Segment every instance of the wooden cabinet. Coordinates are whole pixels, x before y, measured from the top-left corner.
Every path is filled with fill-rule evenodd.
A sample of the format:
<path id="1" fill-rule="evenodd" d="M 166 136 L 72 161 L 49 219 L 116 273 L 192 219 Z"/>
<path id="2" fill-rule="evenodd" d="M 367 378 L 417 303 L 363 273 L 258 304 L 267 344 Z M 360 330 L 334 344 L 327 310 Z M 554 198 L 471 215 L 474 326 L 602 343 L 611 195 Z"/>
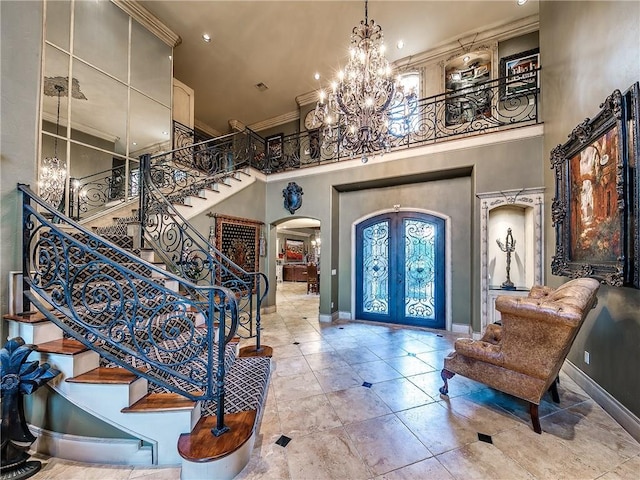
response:
<path id="1" fill-rule="evenodd" d="M 307 269 L 306 265 L 294 264 L 287 264 L 283 266 L 283 281 L 306 282 L 307 276 Z"/>

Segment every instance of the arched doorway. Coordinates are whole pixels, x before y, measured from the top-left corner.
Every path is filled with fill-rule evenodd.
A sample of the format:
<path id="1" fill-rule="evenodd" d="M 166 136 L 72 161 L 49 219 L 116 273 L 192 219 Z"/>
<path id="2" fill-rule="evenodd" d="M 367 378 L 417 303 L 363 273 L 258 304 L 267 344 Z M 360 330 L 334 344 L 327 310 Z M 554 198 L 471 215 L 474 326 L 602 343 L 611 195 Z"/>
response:
<path id="1" fill-rule="evenodd" d="M 396 323 L 442 329 L 446 328 L 445 251 L 445 220 L 434 215 L 412 211 L 395 211 L 381 214 L 364 220 L 355 226 L 355 313 L 357 319 Z"/>

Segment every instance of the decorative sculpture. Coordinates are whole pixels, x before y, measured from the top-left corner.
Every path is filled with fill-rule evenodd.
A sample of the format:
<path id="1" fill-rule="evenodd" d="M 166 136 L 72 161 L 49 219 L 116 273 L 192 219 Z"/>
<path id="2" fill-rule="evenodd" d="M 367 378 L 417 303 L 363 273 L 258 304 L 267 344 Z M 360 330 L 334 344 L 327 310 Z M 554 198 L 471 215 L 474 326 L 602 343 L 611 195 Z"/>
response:
<path id="1" fill-rule="evenodd" d="M 41 469 L 41 461 L 27 461 L 30 456 L 27 451 L 36 439 L 29 430 L 24 415 L 23 395 L 32 393 L 60 373 L 57 369 L 52 368 L 46 363 L 40 364 L 36 361 L 25 363 L 26 359 L 36 346 L 31 344 L 25 345 L 23 338 L 17 337 L 8 341 L 0 352 L 0 390 L 2 401 L 1 447 L 0 480 L 10 479 L 14 480 L 29 478 Z"/>
<path id="2" fill-rule="evenodd" d="M 288 186 L 283 190 L 284 203 L 284 207 L 292 214 L 301 207 L 302 203 L 302 199 L 303 191 L 301 187 L 294 182 L 289 182 Z"/>
<path id="3" fill-rule="evenodd" d="M 504 245 L 498 238 L 496 241 L 501 250 L 506 253 L 507 258 L 506 263 L 506 273 L 507 277 L 505 281 L 501 285 L 501 289 L 511 290 L 515 290 L 515 287 L 513 283 L 510 278 L 510 274 L 511 254 L 515 251 L 515 247 L 516 241 L 513 239 L 511 227 L 507 229 L 507 234 Z"/>

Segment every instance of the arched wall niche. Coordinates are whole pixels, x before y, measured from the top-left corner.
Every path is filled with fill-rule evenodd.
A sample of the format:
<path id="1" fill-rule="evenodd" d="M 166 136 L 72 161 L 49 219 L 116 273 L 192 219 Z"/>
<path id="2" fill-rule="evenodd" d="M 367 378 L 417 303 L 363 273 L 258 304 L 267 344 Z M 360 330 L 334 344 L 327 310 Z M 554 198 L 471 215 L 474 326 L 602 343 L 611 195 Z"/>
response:
<path id="1" fill-rule="evenodd" d="M 499 320 L 499 313 L 495 309 L 495 298 L 500 295 L 527 295 L 532 286 L 543 283 L 543 220 L 544 188 L 528 188 L 476 194 L 481 202 L 481 314 L 481 333 L 488 324 Z M 507 253 L 503 251 L 509 227 L 513 236 L 514 246 L 510 261 L 510 279 L 516 289 L 507 289 L 500 287 L 507 279 Z"/>

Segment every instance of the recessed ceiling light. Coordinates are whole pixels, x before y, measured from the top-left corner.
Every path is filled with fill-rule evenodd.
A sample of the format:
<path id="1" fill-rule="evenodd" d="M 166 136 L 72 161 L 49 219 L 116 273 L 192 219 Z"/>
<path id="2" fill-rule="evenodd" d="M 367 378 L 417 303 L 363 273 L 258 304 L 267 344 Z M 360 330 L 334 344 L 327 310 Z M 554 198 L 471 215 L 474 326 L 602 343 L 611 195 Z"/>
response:
<path id="1" fill-rule="evenodd" d="M 402 49 L 404 46 L 404 42 L 403 40 L 399 40 L 396 45 L 397 49 Z"/>
<path id="2" fill-rule="evenodd" d="M 163 131 L 162 133 L 163 135 L 167 135 L 170 133 L 167 131 Z"/>
<path id="3" fill-rule="evenodd" d="M 203 40 L 206 42 L 211 42 L 211 38 L 210 35 L 205 33 L 205 34 L 202 35 Z"/>
<path id="4" fill-rule="evenodd" d="M 320 75 L 317 71 L 314 75 L 314 77 L 317 81 L 318 80 L 320 79 Z"/>
<path id="5" fill-rule="evenodd" d="M 168 60 L 172 60 L 172 56 L 170 54 L 168 58 L 170 59 Z"/>
<path id="6" fill-rule="evenodd" d="M 465 63 L 469 62 L 470 58 L 470 57 L 471 56 L 467 55 L 463 58 L 463 62 Z"/>
<path id="7" fill-rule="evenodd" d="M 529 0 L 517 0 L 517 5 L 521 6 L 525 4 Z"/>
<path id="8" fill-rule="evenodd" d="M 135 146 L 137 145 L 137 142 L 136 143 L 135 141 L 131 143 Z"/>

